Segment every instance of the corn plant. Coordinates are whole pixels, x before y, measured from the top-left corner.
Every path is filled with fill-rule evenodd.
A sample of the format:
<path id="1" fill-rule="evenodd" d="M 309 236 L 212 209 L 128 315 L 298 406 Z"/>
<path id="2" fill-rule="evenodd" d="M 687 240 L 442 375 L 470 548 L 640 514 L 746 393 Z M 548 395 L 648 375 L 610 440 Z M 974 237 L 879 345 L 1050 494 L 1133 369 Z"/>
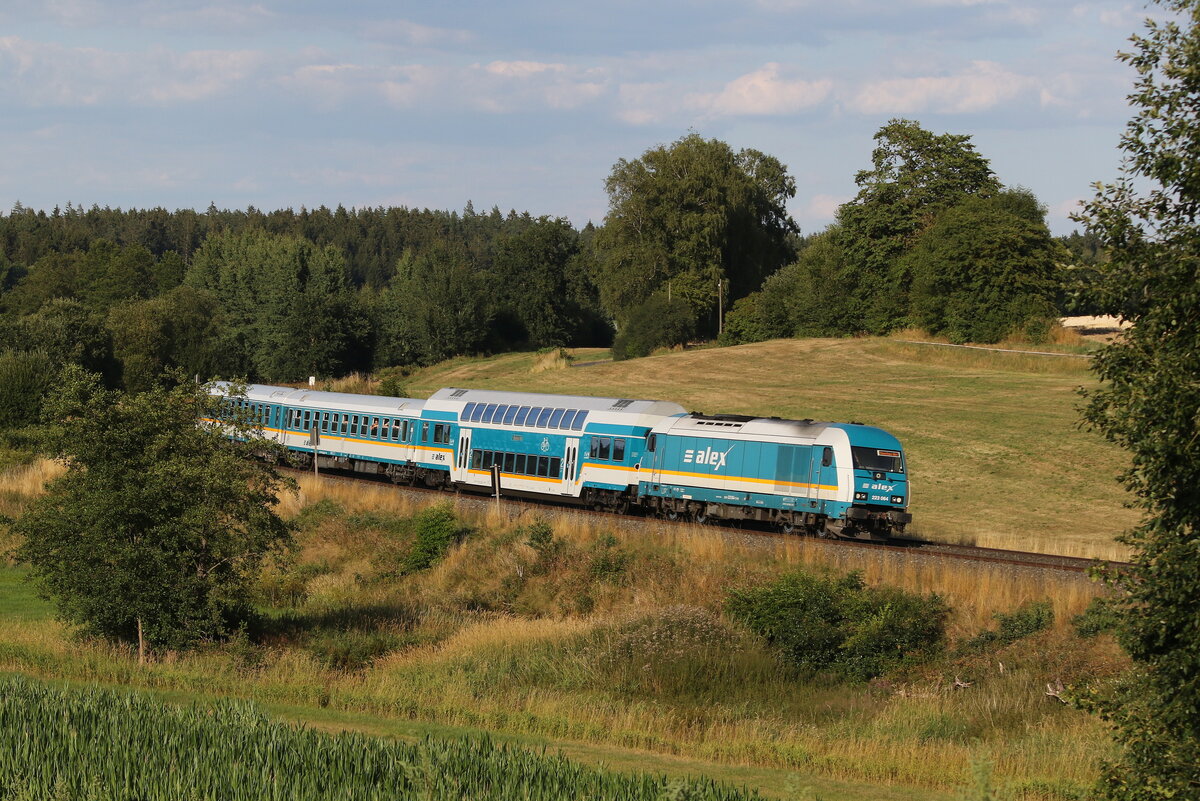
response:
<path id="1" fill-rule="evenodd" d="M 671 781 L 660 775 L 628 775 L 579 765 L 557 755 L 496 743 L 485 737 L 439 740 L 428 738 L 412 744 L 353 734 L 328 734 L 272 721 L 248 702 L 228 701 L 211 706 L 174 707 L 132 692 L 102 689 L 60 690 L 23 678 L 0 680 L 0 799 L 19 801 L 112 799 L 118 801 L 300 801 L 353 798 L 368 801 L 428 799 L 555 801 L 562 799 L 607 799 L 637 801 L 667 797 L 711 801 L 735 801 L 759 796 L 707 780 Z"/>

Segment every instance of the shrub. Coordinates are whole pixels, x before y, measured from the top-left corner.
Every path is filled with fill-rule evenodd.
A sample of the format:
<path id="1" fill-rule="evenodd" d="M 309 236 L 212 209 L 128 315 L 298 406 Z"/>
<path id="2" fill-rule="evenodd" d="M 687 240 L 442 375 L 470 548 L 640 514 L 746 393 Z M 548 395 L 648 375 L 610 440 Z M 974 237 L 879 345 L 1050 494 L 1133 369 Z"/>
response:
<path id="1" fill-rule="evenodd" d="M 318 631 L 306 642 L 306 649 L 322 663 L 328 667 L 339 670 L 357 670 L 367 666 L 375 659 L 412 642 L 412 637 L 403 637 L 393 632 L 383 631 L 369 631 L 342 630 L 338 631 Z"/>
<path id="2" fill-rule="evenodd" d="M 1080 637 L 1089 639 L 1115 630 L 1119 621 L 1119 613 L 1113 608 L 1111 599 L 1103 597 L 1098 597 L 1093 599 L 1084 611 L 1072 619 L 1072 624 Z"/>
<path id="3" fill-rule="evenodd" d="M 949 608 L 937 595 L 920 596 L 889 587 L 873 588 L 865 586 L 859 573 L 839 577 L 793 572 L 765 586 L 731 592 L 726 607 L 731 616 L 767 640 L 787 662 L 804 671 L 829 670 L 849 678 L 864 680 L 881 674 L 907 660 L 937 651 L 943 641 Z"/>
<path id="4" fill-rule="evenodd" d="M 1010 613 L 994 613 L 999 625 L 996 630 L 987 630 L 965 642 L 961 649 L 966 652 L 984 650 L 991 647 L 1002 647 L 1046 629 L 1053 625 L 1054 615 L 1050 601 L 1027 602 Z"/>
<path id="5" fill-rule="evenodd" d="M 687 302 L 678 298 L 668 300 L 664 295 L 656 294 L 632 311 L 628 320 L 614 341 L 612 350 L 614 361 L 646 356 L 659 347 L 685 344 L 695 332 L 695 314 Z"/>
<path id="6" fill-rule="evenodd" d="M 376 394 L 380 396 L 393 397 L 407 397 L 407 388 L 401 376 L 393 374 L 382 378 L 376 390 Z"/>
<path id="7" fill-rule="evenodd" d="M 4 351 L 0 356 L 0 428 L 12 428 L 31 424 L 37 421 L 41 412 L 42 401 L 50 387 L 55 371 L 54 365 L 46 354 L 38 352 L 26 352 Z"/>
<path id="8" fill-rule="evenodd" d="M 414 531 L 415 537 L 412 547 L 402 566 L 404 573 L 413 573 L 429 568 L 445 556 L 451 547 L 466 537 L 470 530 L 456 518 L 451 508 L 447 506 L 437 506 L 424 509 L 414 517 Z"/>

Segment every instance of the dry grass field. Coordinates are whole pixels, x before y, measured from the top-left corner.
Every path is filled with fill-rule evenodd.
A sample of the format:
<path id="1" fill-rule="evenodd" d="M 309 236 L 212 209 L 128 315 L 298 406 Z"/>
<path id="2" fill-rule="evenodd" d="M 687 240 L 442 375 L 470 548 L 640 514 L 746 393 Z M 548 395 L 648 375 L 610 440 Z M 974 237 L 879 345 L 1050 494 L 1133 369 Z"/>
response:
<path id="1" fill-rule="evenodd" d="M 1096 384 L 1084 359 L 911 345 L 884 338 L 783 340 L 735 347 L 681 351 L 623 362 L 586 363 L 607 358 L 606 351 L 581 350 L 573 352 L 578 367 L 533 372 L 533 354 L 508 354 L 482 359 L 458 359 L 420 371 L 406 381 L 410 393 L 422 397 L 443 386 L 652 398 L 676 401 L 691 410 L 861 422 L 882 427 L 897 435 L 907 448 L 912 479 L 913 533 L 938 540 L 1120 560 L 1128 552 L 1112 539 L 1137 521 L 1116 478 L 1126 463 L 1121 451 L 1079 426 L 1080 388 Z"/>
<path id="2" fill-rule="evenodd" d="M 408 731 L 482 729 L 638 769 L 663 770 L 686 763 L 688 772 L 748 781 L 772 794 L 796 798 L 795 787 L 812 787 L 822 799 L 958 799 L 980 763 L 994 767 L 993 785 L 1024 799 L 1068 799 L 1090 783 L 1109 746 L 1102 723 L 1043 695 L 1046 682 L 1060 679 L 1068 684 L 1110 676 L 1125 664 L 1110 640 L 1080 640 L 1070 622 L 1100 589 L 1080 576 L 850 549 L 802 538 L 751 538 L 708 527 L 680 527 L 656 536 L 607 526 L 566 511 L 499 509 L 486 502 L 303 476 L 281 510 L 298 524 L 297 552 L 262 580 L 263 600 L 276 622 L 256 645 L 243 641 L 186 654 L 165 654 L 143 667 L 129 650 L 75 639 L 23 585 L 20 570 L 0 569 L 0 668 L 52 679 L 124 684 L 166 693 L 177 701 L 230 695 L 284 707 L 289 718 L 389 732 L 402 720 Z M 951 648 L 996 625 L 994 616 L 1030 601 L 1049 601 L 1055 613 L 1052 628 L 998 649 L 948 656 L 871 685 L 790 676 L 763 645 L 723 616 L 730 589 L 757 585 L 796 567 L 862 571 L 868 582 L 942 594 L 952 606 Z M 411 542 L 413 515 L 448 501 L 472 533 L 428 571 L 396 573 Z M 0 474 L 0 486 L 14 515 L 53 469 L 37 467 Z M 549 558 L 530 545 L 527 532 L 538 522 L 549 523 L 556 545 Z"/>

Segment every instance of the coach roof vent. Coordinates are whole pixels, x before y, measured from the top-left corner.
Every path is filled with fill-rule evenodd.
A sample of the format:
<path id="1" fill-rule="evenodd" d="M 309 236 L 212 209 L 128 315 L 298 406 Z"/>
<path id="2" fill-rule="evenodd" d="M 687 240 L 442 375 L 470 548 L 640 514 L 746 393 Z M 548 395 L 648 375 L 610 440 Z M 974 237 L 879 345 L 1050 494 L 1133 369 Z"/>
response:
<path id="1" fill-rule="evenodd" d="M 621 399 L 614 402 L 611 409 L 623 409 L 631 405 L 634 401 L 630 399 Z"/>
<path id="2" fill-rule="evenodd" d="M 461 397 L 466 394 L 468 390 L 464 389 L 455 389 L 450 393 L 449 398 L 457 398 Z"/>

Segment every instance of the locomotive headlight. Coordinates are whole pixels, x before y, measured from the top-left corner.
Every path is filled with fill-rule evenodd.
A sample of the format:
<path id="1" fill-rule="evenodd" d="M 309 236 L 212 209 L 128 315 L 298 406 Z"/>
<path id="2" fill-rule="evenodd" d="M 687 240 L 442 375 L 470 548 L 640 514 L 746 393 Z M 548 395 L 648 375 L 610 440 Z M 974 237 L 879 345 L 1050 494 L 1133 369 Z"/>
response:
<path id="1" fill-rule="evenodd" d="M 867 500 L 868 496 L 866 492 L 855 492 L 854 497 L 855 500 Z"/>
<path id="2" fill-rule="evenodd" d="M 904 500 L 903 496 L 891 496 L 891 502 L 894 504 L 903 504 Z"/>

